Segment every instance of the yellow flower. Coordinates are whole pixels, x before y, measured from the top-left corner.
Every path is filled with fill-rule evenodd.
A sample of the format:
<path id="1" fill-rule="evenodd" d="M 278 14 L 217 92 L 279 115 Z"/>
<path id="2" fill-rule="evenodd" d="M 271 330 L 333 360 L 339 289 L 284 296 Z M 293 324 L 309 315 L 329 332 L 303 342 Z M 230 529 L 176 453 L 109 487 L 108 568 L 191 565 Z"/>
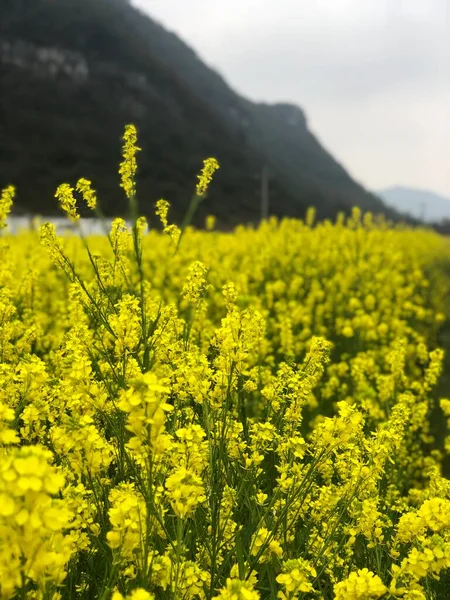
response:
<path id="1" fill-rule="evenodd" d="M 209 158 L 204 161 L 204 165 L 202 170 L 198 178 L 199 180 L 197 184 L 196 191 L 198 196 L 204 196 L 211 181 L 214 173 L 219 168 L 219 164 L 215 158 Z"/>
<path id="2" fill-rule="evenodd" d="M 273 537 L 267 528 L 261 527 L 253 537 L 251 547 L 251 553 L 254 557 L 259 555 L 258 561 L 262 563 L 270 560 L 273 558 L 280 558 L 283 553 L 280 543 L 275 539 Z M 261 548 L 263 548 L 262 554 L 261 552 Z"/>
<path id="3" fill-rule="evenodd" d="M 167 496 L 177 516 L 183 518 L 187 516 L 195 510 L 197 506 L 206 500 L 203 483 L 200 477 L 183 467 L 181 467 L 166 479 L 166 484 Z"/>
<path id="4" fill-rule="evenodd" d="M 170 206 L 169 202 L 163 199 L 161 199 L 157 201 L 155 214 L 160 217 L 161 222 L 164 228 L 166 228 L 168 224 L 168 222 L 167 217 Z"/>
<path id="5" fill-rule="evenodd" d="M 275 578 L 283 587 L 285 591 L 279 592 L 278 597 L 284 600 L 288 600 L 297 598 L 299 593 L 314 592 L 313 587 L 310 581 L 311 578 L 316 576 L 316 571 L 306 560 L 300 559 L 293 559 L 283 562 L 282 573 Z"/>
<path id="6" fill-rule="evenodd" d="M 182 291 L 183 298 L 191 304 L 197 304 L 206 290 L 206 280 L 207 270 L 203 263 L 196 261 L 189 267 L 189 272 Z"/>
<path id="7" fill-rule="evenodd" d="M 76 185 L 76 189 L 81 193 L 84 201 L 88 207 L 92 210 L 96 209 L 97 203 L 97 198 L 95 190 L 92 189 L 91 185 L 92 185 L 90 181 L 83 178 L 78 180 Z"/>
<path id="8" fill-rule="evenodd" d="M 181 230 L 174 224 L 168 224 L 167 216 L 170 205 L 165 199 L 159 199 L 156 204 L 156 215 L 160 217 L 161 222 L 163 226 L 163 230 L 164 234 L 168 236 L 172 241 L 176 246 L 181 234 Z"/>
<path id="9" fill-rule="evenodd" d="M 135 125 L 126 125 L 123 138 L 123 149 L 122 153 L 123 159 L 120 166 L 119 171 L 121 178 L 121 186 L 129 199 L 135 194 L 135 177 L 137 169 L 136 153 L 141 150 L 137 145 L 137 131 Z"/>
<path id="10" fill-rule="evenodd" d="M 40 587 L 43 581 L 51 581 L 57 585 L 61 584 L 66 575 L 66 567 L 75 549 L 70 532 L 73 516 L 65 501 L 54 496 L 60 493 L 64 485 L 64 477 L 60 471 L 50 463 L 53 457 L 51 452 L 39 446 L 24 446 L 20 448 L 8 448 L 3 454 L 0 464 L 0 543 L 0 591 L 3 597 L 12 597 L 14 588 L 19 588 L 23 579 L 33 582 Z"/>
<path id="11" fill-rule="evenodd" d="M 111 595 L 111 600 L 154 600 L 155 596 L 151 593 L 147 591 L 142 588 L 137 588 L 131 592 L 131 593 L 124 597 L 121 593 L 117 591 L 113 592 L 112 597 Z"/>
<path id="12" fill-rule="evenodd" d="M 380 598 L 386 594 L 388 590 L 379 577 L 366 568 L 350 573 L 348 578 L 334 585 L 334 600 L 367 600 Z"/>
<path id="13" fill-rule="evenodd" d="M 268 497 L 268 495 L 264 493 L 260 492 L 256 494 L 257 503 L 262 506 L 266 501 Z"/>
<path id="14" fill-rule="evenodd" d="M 9 186 L 2 190 L 0 198 L 0 229 L 6 227 L 6 219 L 10 212 L 12 206 L 16 191 L 14 186 Z"/>
<path id="15" fill-rule="evenodd" d="M 58 200 L 62 208 L 73 222 L 76 222 L 80 218 L 76 208 L 76 200 L 73 194 L 74 189 L 67 183 L 63 183 L 58 187 L 56 191 L 55 196 Z"/>
<path id="16" fill-rule="evenodd" d="M 110 507 L 108 514 L 112 528 L 107 534 L 107 539 L 109 544 L 112 549 L 117 551 L 122 557 L 136 560 L 140 553 L 140 542 L 146 534 L 146 508 L 144 500 L 140 493 L 136 491 L 135 486 L 129 483 L 123 483 L 111 490 L 109 495 Z"/>
<path id="17" fill-rule="evenodd" d="M 214 229 L 216 222 L 216 217 L 213 215 L 208 215 L 206 218 L 205 222 L 205 226 L 206 230 L 211 231 Z"/>
<path id="18" fill-rule="evenodd" d="M 260 600 L 260 594 L 254 590 L 252 583 L 249 581 L 242 581 L 238 579 L 234 579 L 228 578 L 226 582 L 226 586 L 220 590 L 219 594 L 212 599 L 215 600 Z"/>

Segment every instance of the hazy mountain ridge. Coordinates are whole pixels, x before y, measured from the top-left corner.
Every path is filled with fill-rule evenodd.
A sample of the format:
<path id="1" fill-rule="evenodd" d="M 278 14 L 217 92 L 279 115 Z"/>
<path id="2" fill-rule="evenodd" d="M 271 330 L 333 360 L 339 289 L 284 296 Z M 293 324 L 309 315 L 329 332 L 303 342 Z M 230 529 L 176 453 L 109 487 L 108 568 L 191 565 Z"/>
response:
<path id="1" fill-rule="evenodd" d="M 391 186 L 376 193 L 385 201 L 387 205 L 401 212 L 429 223 L 450 219 L 450 198 L 445 197 L 428 190 L 404 187 L 405 186 Z"/>
<path id="2" fill-rule="evenodd" d="M 221 76 L 201 62 L 196 53 L 177 37 L 121 0 L 3 0 L 0 5 L 1 107 L 4 118 L 0 138 L 0 184 L 17 183 L 22 209 L 47 212 L 55 207 L 54 188 L 62 181 L 74 182 L 79 175 L 91 178 L 100 191 L 106 211 L 110 213 L 124 212 L 125 205 L 114 175 L 120 158 L 120 135 L 126 122 L 138 124 L 143 151 L 139 157 L 139 188 L 142 207 L 147 214 L 158 197 L 165 197 L 173 203 L 175 217 L 184 213 L 203 158 L 212 155 L 218 157 L 221 167 L 209 198 L 200 212 L 200 220 L 208 212 L 214 212 L 225 225 L 259 218 L 260 174 L 264 164 L 270 169 L 270 213 L 281 215 L 302 216 L 308 205 L 316 204 L 320 216 L 331 216 L 356 204 L 376 212 L 384 209 L 382 202 L 353 181 L 343 168 L 322 147 L 308 129 L 306 117 L 300 108 L 287 104 L 255 104 L 234 93 Z"/>

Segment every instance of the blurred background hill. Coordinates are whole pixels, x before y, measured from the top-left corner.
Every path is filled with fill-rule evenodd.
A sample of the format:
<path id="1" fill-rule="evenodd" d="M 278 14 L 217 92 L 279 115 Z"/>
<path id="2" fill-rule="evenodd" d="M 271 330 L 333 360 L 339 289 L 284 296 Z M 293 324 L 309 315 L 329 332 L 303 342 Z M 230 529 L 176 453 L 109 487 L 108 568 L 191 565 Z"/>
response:
<path id="1" fill-rule="evenodd" d="M 399 186 L 394 186 L 378 191 L 377 194 L 385 201 L 387 205 L 397 210 L 427 223 L 433 223 L 446 220 L 450 220 L 450 198 L 445 197 L 428 190 L 416 189 Z"/>
<path id="2" fill-rule="evenodd" d="M 381 199 L 357 183 L 310 131 L 306 115 L 300 107 L 289 104 L 267 104 L 252 102 L 235 93 L 221 76 L 202 62 L 201 58 L 178 37 L 123 0 L 2 0 L 0 4 L 1 113 L 0 134 L 0 187 L 13 182 L 18 188 L 18 205 L 21 211 L 51 214 L 57 209 L 53 191 L 60 182 L 75 182 L 81 175 L 90 179 L 98 190 L 104 211 L 108 214 L 123 214 L 126 208 L 118 183 L 117 166 L 120 159 L 120 139 L 125 123 L 132 122 L 138 126 L 143 150 L 139 156 L 139 194 L 142 213 L 150 214 L 157 198 L 164 197 L 172 203 L 174 219 L 180 219 L 185 212 L 203 159 L 214 155 L 222 164 L 208 198 L 201 207 L 197 218 L 200 224 L 208 213 L 214 213 L 222 226 L 259 221 L 262 173 L 268 173 L 270 196 L 269 214 L 302 217 L 308 205 L 316 206 L 319 217 L 334 217 L 339 210 L 347 212 L 355 205 L 374 212 L 384 212 L 395 218 L 399 214 L 384 205 Z M 391 203 L 395 208 L 404 209 L 399 204 Z"/>

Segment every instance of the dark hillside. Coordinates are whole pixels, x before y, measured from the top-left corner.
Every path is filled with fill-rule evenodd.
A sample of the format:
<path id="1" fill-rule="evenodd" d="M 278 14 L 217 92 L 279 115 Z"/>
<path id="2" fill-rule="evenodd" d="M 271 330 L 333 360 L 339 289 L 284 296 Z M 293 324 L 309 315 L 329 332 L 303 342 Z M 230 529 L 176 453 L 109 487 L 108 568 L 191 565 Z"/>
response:
<path id="1" fill-rule="evenodd" d="M 21 210 L 48 213 L 55 210 L 54 189 L 63 181 L 74 182 L 80 175 L 90 178 L 99 190 L 104 208 L 110 214 L 123 213 L 125 206 L 118 184 L 117 165 L 120 159 L 120 137 L 125 123 L 132 122 L 138 126 L 143 150 L 139 157 L 139 192 L 143 212 L 150 212 L 156 199 L 163 196 L 172 202 L 175 217 L 179 219 L 186 209 L 202 160 L 208 156 L 215 156 L 222 166 L 198 218 L 212 211 L 224 225 L 257 220 L 259 215 L 261 169 L 266 164 L 271 171 L 270 206 L 271 214 L 301 216 L 308 205 L 315 204 L 321 216 L 332 216 L 339 210 L 356 205 L 376 211 L 385 210 L 382 202 L 356 184 L 310 133 L 302 110 L 289 105 L 261 105 L 252 103 L 235 94 L 218 74 L 211 70 L 178 38 L 122 0 L 3 0 L 0 4 L 0 186 L 13 182 L 18 188 Z"/>

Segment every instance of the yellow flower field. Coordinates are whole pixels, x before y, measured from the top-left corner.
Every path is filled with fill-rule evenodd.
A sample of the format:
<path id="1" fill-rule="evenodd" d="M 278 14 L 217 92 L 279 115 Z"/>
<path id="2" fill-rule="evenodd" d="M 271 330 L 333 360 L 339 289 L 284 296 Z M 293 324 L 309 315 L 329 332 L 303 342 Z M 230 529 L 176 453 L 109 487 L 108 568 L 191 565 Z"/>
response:
<path id="1" fill-rule="evenodd" d="M 241 226 L 231 233 L 216 232 L 211 217 L 204 232 L 188 225 L 218 166 L 213 159 L 206 160 L 187 219 L 181 228 L 170 223 L 169 204 L 159 200 L 148 231 L 138 211 L 135 183 L 137 140 L 135 128 L 126 128 L 120 181 L 130 203 L 132 228 L 121 219 L 114 220 L 103 237 L 57 236 L 51 224 L 13 236 L 3 229 L 0 242 L 0 599 L 79 599 L 364 600 L 444 600 L 450 597 L 450 483 L 441 470 L 450 442 L 436 435 L 435 420 L 450 420 L 450 401 L 436 394 L 444 357 L 439 331 L 448 315 L 450 241 L 430 231 L 394 226 L 355 209 L 351 217 L 315 224 L 312 209 L 305 220 L 270 220 L 255 228 Z M 101 215 L 94 187 L 85 179 L 58 187 L 56 196 L 71 219 L 78 222 L 77 198 Z M 0 221 L 3 226 L 15 192 L 7 187 L 0 202 Z"/>

